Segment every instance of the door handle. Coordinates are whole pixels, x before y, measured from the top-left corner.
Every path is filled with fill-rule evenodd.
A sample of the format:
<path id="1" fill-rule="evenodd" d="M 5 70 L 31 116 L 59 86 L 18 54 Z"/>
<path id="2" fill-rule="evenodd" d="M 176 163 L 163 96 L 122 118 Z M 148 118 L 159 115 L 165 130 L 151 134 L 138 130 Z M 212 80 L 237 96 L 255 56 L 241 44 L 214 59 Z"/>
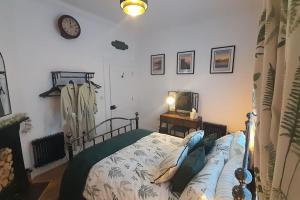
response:
<path id="1" fill-rule="evenodd" d="M 118 107 L 116 105 L 112 105 L 111 107 L 110 105 L 110 110 L 114 110 Z"/>

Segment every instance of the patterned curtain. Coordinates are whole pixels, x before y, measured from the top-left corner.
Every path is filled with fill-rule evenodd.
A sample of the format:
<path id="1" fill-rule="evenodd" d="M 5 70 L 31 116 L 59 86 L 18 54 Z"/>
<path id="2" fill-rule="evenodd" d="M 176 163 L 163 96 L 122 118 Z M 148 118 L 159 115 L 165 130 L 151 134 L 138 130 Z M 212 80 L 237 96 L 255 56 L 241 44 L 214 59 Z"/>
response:
<path id="1" fill-rule="evenodd" d="M 264 4 L 264 8 L 259 23 L 259 32 L 257 42 L 255 71 L 254 76 L 255 104 L 258 116 L 256 127 L 255 143 L 254 162 L 258 196 L 260 200 L 267 199 L 275 200 L 279 199 L 300 200 L 300 92 L 300 0 L 263 0 Z"/>

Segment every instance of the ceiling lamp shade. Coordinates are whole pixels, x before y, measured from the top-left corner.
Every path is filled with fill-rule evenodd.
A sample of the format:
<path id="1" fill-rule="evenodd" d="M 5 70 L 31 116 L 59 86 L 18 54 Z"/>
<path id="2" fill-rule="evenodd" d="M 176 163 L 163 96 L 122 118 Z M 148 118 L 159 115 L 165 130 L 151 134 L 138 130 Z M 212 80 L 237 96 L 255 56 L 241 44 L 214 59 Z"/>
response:
<path id="1" fill-rule="evenodd" d="M 123 10 L 123 12 L 129 15 L 134 17 L 142 14 L 146 11 L 148 6 L 147 4 L 147 0 L 120 0 L 120 5 Z"/>

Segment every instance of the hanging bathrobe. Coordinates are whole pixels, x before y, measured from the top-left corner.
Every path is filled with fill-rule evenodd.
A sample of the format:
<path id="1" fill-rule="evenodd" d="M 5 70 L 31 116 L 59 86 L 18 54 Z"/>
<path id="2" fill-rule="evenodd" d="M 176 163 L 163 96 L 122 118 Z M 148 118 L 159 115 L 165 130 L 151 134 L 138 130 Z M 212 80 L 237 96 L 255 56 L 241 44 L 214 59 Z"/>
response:
<path id="1" fill-rule="evenodd" d="M 78 88 L 76 84 L 67 84 L 66 86 L 62 88 L 61 93 L 61 106 L 62 124 L 64 131 L 65 135 L 67 136 L 71 136 L 71 138 L 74 138 L 79 137 L 78 130 L 77 115 L 78 95 Z"/>
<path id="2" fill-rule="evenodd" d="M 78 101 L 78 115 L 79 131 L 82 136 L 82 132 L 89 133 L 88 138 L 95 136 L 96 130 L 90 131 L 95 128 L 95 114 L 97 111 L 97 107 L 95 89 L 93 85 L 90 85 L 86 83 L 79 88 Z M 91 131 L 90 133 L 88 132 Z"/>

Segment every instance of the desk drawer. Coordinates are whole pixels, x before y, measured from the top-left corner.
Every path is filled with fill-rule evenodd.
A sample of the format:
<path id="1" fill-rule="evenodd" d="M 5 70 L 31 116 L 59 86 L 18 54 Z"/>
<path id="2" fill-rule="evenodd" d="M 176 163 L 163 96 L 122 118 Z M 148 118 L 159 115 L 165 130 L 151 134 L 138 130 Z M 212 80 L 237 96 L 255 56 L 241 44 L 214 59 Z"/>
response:
<path id="1" fill-rule="evenodd" d="M 160 117 L 160 121 L 166 123 L 173 124 L 175 121 L 175 119 L 171 118 Z"/>
<path id="2" fill-rule="evenodd" d="M 196 129 L 200 127 L 201 126 L 201 122 L 192 121 L 188 120 L 177 119 L 173 118 L 160 117 L 160 121 L 165 123 L 172 124 L 178 126 L 183 126 L 189 128 Z"/>
<path id="3" fill-rule="evenodd" d="M 180 126 L 184 126 L 185 122 L 185 120 L 181 120 L 174 118 L 169 118 L 161 117 L 160 120 L 162 122 L 175 125 Z"/>

